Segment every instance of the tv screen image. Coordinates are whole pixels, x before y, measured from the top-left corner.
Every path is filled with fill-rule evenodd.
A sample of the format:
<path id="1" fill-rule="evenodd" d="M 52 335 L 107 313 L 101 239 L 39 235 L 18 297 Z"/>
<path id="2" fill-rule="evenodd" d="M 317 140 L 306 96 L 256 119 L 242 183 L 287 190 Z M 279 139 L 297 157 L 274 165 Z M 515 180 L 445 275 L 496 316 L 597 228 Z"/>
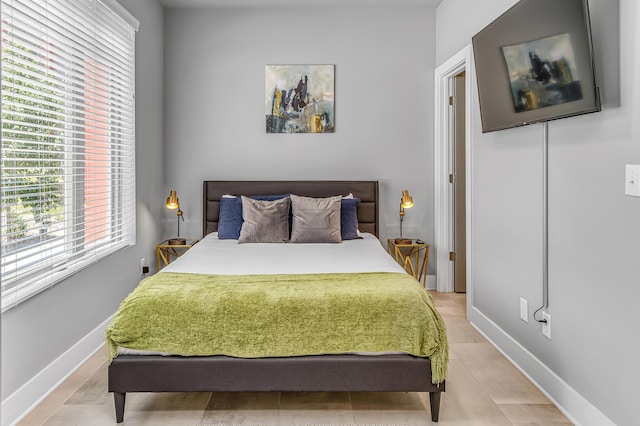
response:
<path id="1" fill-rule="evenodd" d="M 587 0 L 522 0 L 473 37 L 473 44 L 483 132 L 493 131 L 592 112 L 600 111 L 600 102 L 596 83 Z"/>
<path id="2" fill-rule="evenodd" d="M 502 52 L 508 69 L 515 110 L 519 112 L 541 108 L 582 99 L 582 92 L 574 57 L 570 38 L 568 34 L 554 36 L 510 46 L 502 46 Z"/>

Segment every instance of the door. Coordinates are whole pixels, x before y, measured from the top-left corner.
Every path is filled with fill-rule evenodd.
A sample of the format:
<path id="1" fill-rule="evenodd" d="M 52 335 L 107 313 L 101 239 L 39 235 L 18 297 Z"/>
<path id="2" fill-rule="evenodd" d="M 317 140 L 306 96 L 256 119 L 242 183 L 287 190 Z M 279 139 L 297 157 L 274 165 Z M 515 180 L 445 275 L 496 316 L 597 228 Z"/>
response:
<path id="1" fill-rule="evenodd" d="M 453 160 L 452 180 L 453 190 L 453 237 L 454 245 L 453 249 L 454 255 L 450 257 L 454 263 L 454 292 L 466 293 L 466 238 L 465 189 L 465 75 L 464 71 L 453 77 L 453 136 L 452 147 Z"/>

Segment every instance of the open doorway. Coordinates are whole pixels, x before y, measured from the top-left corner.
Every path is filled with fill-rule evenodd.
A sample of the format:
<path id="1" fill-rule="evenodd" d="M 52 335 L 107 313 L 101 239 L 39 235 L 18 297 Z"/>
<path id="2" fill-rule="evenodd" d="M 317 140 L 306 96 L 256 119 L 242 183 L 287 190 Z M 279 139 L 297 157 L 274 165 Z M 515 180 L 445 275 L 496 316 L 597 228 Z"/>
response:
<path id="1" fill-rule="evenodd" d="M 450 150 L 450 186 L 453 193 L 450 212 L 452 224 L 452 237 L 453 245 L 450 251 L 450 259 L 454 264 L 453 282 L 454 281 L 454 292 L 466 293 L 466 228 L 465 187 L 465 81 L 466 70 L 451 78 L 451 91 L 450 98 L 451 107 L 449 112 L 452 129 L 449 142 Z"/>
<path id="2" fill-rule="evenodd" d="M 471 237 L 470 221 L 471 195 L 470 131 L 469 92 L 471 88 L 471 47 L 467 46 L 435 70 L 436 95 L 435 118 L 435 211 L 437 292 L 469 292 L 470 284 L 467 273 L 471 263 L 471 258 L 468 254 Z"/>

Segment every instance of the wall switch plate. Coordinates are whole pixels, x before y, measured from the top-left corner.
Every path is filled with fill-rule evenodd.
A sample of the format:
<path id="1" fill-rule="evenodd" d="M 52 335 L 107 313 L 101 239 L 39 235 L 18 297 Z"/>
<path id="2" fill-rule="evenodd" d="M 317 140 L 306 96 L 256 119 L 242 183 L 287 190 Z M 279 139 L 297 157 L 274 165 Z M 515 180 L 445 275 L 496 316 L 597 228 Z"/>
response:
<path id="1" fill-rule="evenodd" d="M 640 165 L 635 165 L 627 164 L 625 172 L 625 195 L 631 196 L 640 197 Z"/>
<path id="2" fill-rule="evenodd" d="M 547 321 L 545 322 L 547 323 L 542 323 L 542 334 L 550 340 L 551 340 L 551 315 L 545 312 L 542 312 L 542 319 Z"/>
<path id="3" fill-rule="evenodd" d="M 144 257 L 140 259 L 140 266 L 142 267 L 147 266 L 146 260 Z"/>
<path id="4" fill-rule="evenodd" d="M 520 319 L 525 322 L 528 323 L 528 301 L 522 298 L 520 298 Z"/>

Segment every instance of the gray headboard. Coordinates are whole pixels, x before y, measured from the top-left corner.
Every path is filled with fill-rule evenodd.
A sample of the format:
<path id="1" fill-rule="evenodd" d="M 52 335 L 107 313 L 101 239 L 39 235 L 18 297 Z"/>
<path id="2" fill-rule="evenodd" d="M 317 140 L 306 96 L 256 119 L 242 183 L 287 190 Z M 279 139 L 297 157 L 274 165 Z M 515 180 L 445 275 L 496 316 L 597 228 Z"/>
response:
<path id="1" fill-rule="evenodd" d="M 379 198 L 378 181 L 204 181 L 203 194 L 203 236 L 216 231 L 218 227 L 220 200 L 223 194 L 238 195 L 261 195 L 292 194 L 313 197 L 326 197 L 351 193 L 361 200 L 357 213 L 360 231 L 371 233 L 379 237 L 379 225 L 378 202 Z"/>

